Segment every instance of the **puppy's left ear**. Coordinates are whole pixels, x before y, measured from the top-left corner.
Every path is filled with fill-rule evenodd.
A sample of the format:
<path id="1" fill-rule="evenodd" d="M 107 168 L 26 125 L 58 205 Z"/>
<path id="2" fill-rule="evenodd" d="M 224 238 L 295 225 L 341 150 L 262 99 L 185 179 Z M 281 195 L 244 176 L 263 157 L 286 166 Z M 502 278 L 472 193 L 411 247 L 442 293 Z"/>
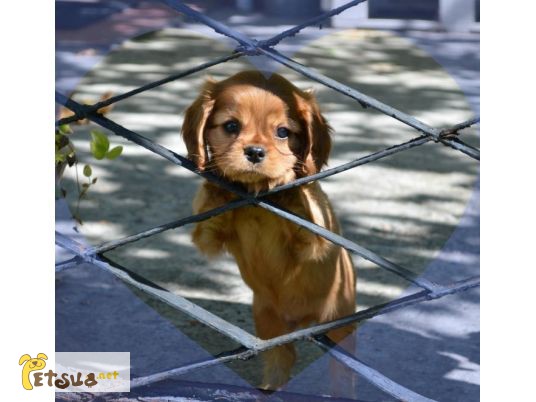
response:
<path id="1" fill-rule="evenodd" d="M 303 144 L 303 154 L 302 158 L 304 174 L 307 175 L 318 173 L 327 162 L 331 148 L 331 134 L 332 130 L 327 121 L 321 113 L 319 106 L 312 90 L 308 90 L 296 95 L 298 111 L 301 116 L 301 123 L 305 130 L 305 140 Z"/>
<path id="2" fill-rule="evenodd" d="M 27 354 L 24 354 L 19 360 L 19 365 L 21 365 L 27 361 L 31 360 L 31 356 Z"/>
<path id="3" fill-rule="evenodd" d="M 213 93 L 216 82 L 210 79 L 205 82 L 205 83 L 199 96 L 188 108 L 185 113 L 185 116 L 182 127 L 182 135 L 188 151 L 188 158 L 194 162 L 202 171 L 208 161 L 208 154 L 205 143 L 204 134 L 206 124 L 214 105 L 214 100 Z"/>

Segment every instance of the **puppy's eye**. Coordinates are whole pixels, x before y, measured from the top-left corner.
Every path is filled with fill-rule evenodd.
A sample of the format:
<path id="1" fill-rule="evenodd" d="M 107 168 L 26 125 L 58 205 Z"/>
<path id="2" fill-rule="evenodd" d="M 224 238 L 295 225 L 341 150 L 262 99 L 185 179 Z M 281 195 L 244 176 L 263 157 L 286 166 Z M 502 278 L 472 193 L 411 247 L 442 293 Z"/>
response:
<path id="1" fill-rule="evenodd" d="M 238 134 L 240 130 L 240 125 L 237 121 L 232 120 L 225 122 L 223 125 L 223 129 L 229 134 Z"/>
<path id="2" fill-rule="evenodd" d="M 288 138 L 290 132 L 287 128 L 283 127 L 279 127 L 277 130 L 276 134 L 278 138 L 283 139 Z"/>

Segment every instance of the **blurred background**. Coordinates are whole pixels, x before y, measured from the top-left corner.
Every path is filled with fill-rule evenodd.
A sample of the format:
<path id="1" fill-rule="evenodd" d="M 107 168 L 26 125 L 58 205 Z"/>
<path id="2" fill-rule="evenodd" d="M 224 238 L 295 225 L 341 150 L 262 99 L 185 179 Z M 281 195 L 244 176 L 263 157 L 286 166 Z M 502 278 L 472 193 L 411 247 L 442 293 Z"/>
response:
<path id="1" fill-rule="evenodd" d="M 479 3 L 463 0 L 374 0 L 349 10 L 325 23 L 284 40 L 276 49 L 301 63 L 440 129 L 474 117 L 479 107 Z M 323 180 L 321 185 L 332 201 L 346 237 L 396 263 L 444 284 L 478 273 L 479 256 L 478 163 L 458 152 L 434 142 Z M 235 43 L 184 17 L 159 2 L 142 1 L 56 1 L 57 55 L 57 90 L 83 103 L 94 103 L 108 91 L 115 95 L 232 52 Z M 89 245 L 126 236 L 191 214 L 191 201 L 201 181 L 197 176 L 109 132 L 111 145 L 123 145 L 123 154 L 114 161 L 92 159 L 89 143 L 90 133 L 97 126 L 72 124 L 71 140 L 76 148 L 79 167 L 66 168 L 60 182 L 67 196 L 58 198 L 58 226 Z M 358 357 L 412 389 L 439 400 L 478 400 L 479 366 L 478 289 L 364 323 L 358 331 Z M 330 168 L 418 136 L 418 132 L 387 116 L 359 106 L 357 102 L 261 57 L 242 57 L 118 102 L 106 117 L 178 153 L 186 155 L 179 133 L 185 110 L 194 99 L 207 75 L 220 80 L 245 69 L 257 68 L 282 74 L 300 88 L 314 88 L 325 116 L 334 128 Z M 105 256 L 252 333 L 251 292 L 243 283 L 233 259 L 227 256 L 208 262 L 190 242 L 191 227 L 186 226 L 108 252 Z M 121 320 L 135 320 L 141 326 L 152 313 L 171 324 L 167 330 L 170 337 L 177 330 L 212 355 L 238 345 L 195 321 L 135 292 L 119 290 L 113 308 L 98 306 L 99 297 L 109 298 L 119 283 L 92 275 L 91 268 L 80 267 L 57 275 L 57 349 L 88 348 L 101 331 L 119 339 L 125 336 Z M 264 0 L 187 1 L 190 6 L 256 39 L 265 39 L 345 1 Z M 411 290 L 406 282 L 355 255 L 358 311 L 398 297 Z M 300 342 L 298 363 L 288 390 L 322 394 L 323 352 Z M 164 353 L 165 345 L 160 348 L 140 333 L 140 342 L 146 349 L 135 358 L 134 374 L 151 374 L 150 354 Z M 228 368 L 254 387 L 260 382 L 260 360 L 229 363 Z M 97 181 L 80 201 L 77 190 L 85 164 L 90 164 Z M 391 399 L 365 383 L 360 383 L 359 398 L 370 401 Z M 126 317 L 123 309 L 137 295 L 149 309 L 137 309 Z M 477 128 L 463 131 L 462 140 L 478 147 Z M 121 347 L 121 342 L 112 344 L 94 343 L 94 348 Z M 93 325 L 95 317 L 117 325 Z M 76 210 L 82 224 L 69 217 Z M 203 373 L 190 378 L 207 381 Z"/>

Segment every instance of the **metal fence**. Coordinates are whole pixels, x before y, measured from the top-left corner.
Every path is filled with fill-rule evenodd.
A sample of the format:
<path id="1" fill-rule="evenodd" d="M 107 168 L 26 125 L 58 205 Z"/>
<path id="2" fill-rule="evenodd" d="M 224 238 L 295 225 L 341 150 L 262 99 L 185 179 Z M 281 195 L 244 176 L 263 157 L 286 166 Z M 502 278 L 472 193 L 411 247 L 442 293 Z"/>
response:
<path id="1" fill-rule="evenodd" d="M 216 32 L 236 40 L 238 45 L 232 54 L 205 63 L 92 105 L 83 105 L 56 92 L 56 102 L 73 111 L 75 115 L 56 121 L 57 126 L 85 118 L 117 134 L 210 181 L 235 194 L 237 198 L 225 205 L 196 215 L 186 217 L 118 240 L 106 242 L 94 247 L 86 247 L 56 231 L 55 243 L 73 254 L 73 258 L 56 264 L 56 273 L 85 262 L 112 274 L 128 284 L 190 316 L 240 344 L 238 349 L 221 353 L 213 358 L 196 362 L 167 371 L 132 379 L 130 388 L 137 388 L 178 376 L 187 372 L 238 359 L 245 360 L 276 346 L 301 340 L 309 341 L 328 351 L 333 357 L 353 370 L 369 382 L 395 398 L 406 401 L 433 401 L 428 398 L 418 394 L 393 381 L 335 345 L 325 335 L 329 330 L 365 320 L 425 301 L 437 299 L 479 286 L 480 280 L 478 276 L 469 278 L 446 285 L 441 285 L 428 280 L 339 235 L 283 209 L 268 199 L 270 195 L 339 173 L 433 141 L 457 150 L 476 160 L 480 158 L 480 151 L 460 140 L 458 132 L 479 122 L 479 117 L 457 124 L 445 129 L 434 128 L 415 118 L 358 91 L 306 67 L 278 52 L 274 47 L 284 39 L 297 34 L 304 28 L 321 24 L 325 20 L 365 1 L 355 0 L 296 26 L 266 40 L 259 41 L 250 38 L 176 0 L 166 0 L 165 3 L 182 14 L 210 27 Z M 377 152 L 255 195 L 247 192 L 211 173 L 198 171 L 194 163 L 182 156 L 120 125 L 97 112 L 103 107 L 167 83 L 246 55 L 251 56 L 264 55 L 299 73 L 357 101 L 359 105 L 375 109 L 414 128 L 420 135 L 404 143 L 392 146 Z M 401 277 L 422 289 L 407 296 L 369 308 L 333 321 L 319 324 L 270 339 L 263 340 L 226 321 L 182 297 L 174 294 L 112 261 L 103 255 L 107 251 L 168 230 L 204 220 L 227 211 L 246 206 L 254 206 L 263 208 L 308 230 L 376 264 L 381 268 Z"/>

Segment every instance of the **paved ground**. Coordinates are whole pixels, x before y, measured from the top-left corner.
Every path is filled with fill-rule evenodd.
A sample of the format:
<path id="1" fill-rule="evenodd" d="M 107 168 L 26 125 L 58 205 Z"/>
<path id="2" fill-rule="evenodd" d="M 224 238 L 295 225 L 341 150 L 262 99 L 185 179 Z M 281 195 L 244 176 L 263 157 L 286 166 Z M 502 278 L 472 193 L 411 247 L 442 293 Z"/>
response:
<path id="1" fill-rule="evenodd" d="M 478 273 L 479 231 L 478 163 L 437 144 L 429 144 L 378 163 L 367 165 L 324 181 L 323 187 L 333 202 L 347 237 L 402 265 L 444 283 Z M 478 36 L 415 32 L 406 34 L 356 30 L 340 31 L 325 29 L 297 37 L 283 44 L 280 50 L 294 54 L 295 59 L 438 127 L 465 120 L 478 110 Z M 206 354 L 195 343 L 211 353 L 233 348 L 233 344 L 191 320 L 149 300 L 137 298 L 121 284 L 85 266 L 57 276 L 57 350 L 131 350 L 134 374 L 146 374 L 197 358 Z M 359 358 L 410 388 L 441 401 L 477 401 L 479 396 L 479 298 L 477 290 L 374 319 L 359 328 Z M 74 139 L 82 160 L 90 161 L 100 181 L 80 205 L 80 214 L 85 223 L 76 227 L 80 240 L 93 244 L 120 237 L 190 214 L 191 199 L 200 181 L 194 175 L 114 136 L 111 142 L 125 146 L 124 154 L 116 161 L 95 162 L 88 158 L 86 135 L 88 127 L 77 127 Z M 230 257 L 208 262 L 194 250 L 189 239 L 190 227 L 162 234 L 114 251 L 107 256 L 251 332 L 251 292 L 244 286 Z M 59 81 L 60 87 L 72 84 L 76 73 L 93 64 L 94 68 L 78 83 L 76 98 L 94 100 L 108 89 L 118 93 L 228 52 L 227 42 L 217 40 L 207 31 L 185 27 L 163 30 L 123 44 L 104 58 L 90 52 L 75 57 L 60 51 L 58 55 L 60 71 L 71 71 L 70 80 Z M 300 87 L 314 87 L 327 117 L 335 128 L 334 147 L 330 162 L 332 166 L 414 137 L 414 131 L 378 113 L 363 109 L 344 97 L 283 69 L 284 74 Z M 193 100 L 205 74 L 197 74 L 119 103 L 110 115 L 112 119 L 184 155 L 179 133 L 183 110 Z M 357 257 L 359 310 L 396 297 L 410 290 L 404 282 Z M 314 347 L 301 347 L 301 357 L 289 390 L 322 393 L 324 360 Z M 190 380 L 221 382 L 243 385 L 259 382 L 258 359 L 230 364 L 232 371 L 222 368 L 185 377 Z M 209 70 L 218 79 L 252 66 L 245 60 L 232 62 Z M 391 400 L 365 383 L 359 383 L 359 399 L 374 401 Z M 242 30 L 260 37 L 278 32 L 282 27 L 241 25 Z M 56 215 L 62 231 L 72 231 L 72 223 L 62 202 Z M 69 205 L 75 206 L 72 171 L 65 177 Z M 472 129 L 464 133 L 470 143 L 478 144 L 476 133 Z M 265 60 L 253 59 L 253 65 L 272 66 Z M 168 350 L 180 350 L 180 362 Z"/>

